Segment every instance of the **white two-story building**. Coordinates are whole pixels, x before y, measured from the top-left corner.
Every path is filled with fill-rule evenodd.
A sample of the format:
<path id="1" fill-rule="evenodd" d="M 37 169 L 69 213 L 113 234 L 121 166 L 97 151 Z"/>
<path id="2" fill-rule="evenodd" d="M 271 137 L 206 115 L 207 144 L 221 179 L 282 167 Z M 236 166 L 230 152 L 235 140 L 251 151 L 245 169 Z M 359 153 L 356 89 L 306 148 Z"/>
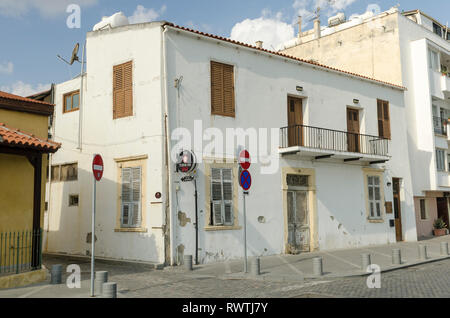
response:
<path id="1" fill-rule="evenodd" d="M 404 97 L 404 87 L 332 68 L 164 22 L 151 22 L 88 32 L 86 46 L 87 65 L 80 102 L 80 77 L 56 85 L 54 91 L 55 115 L 52 126 L 54 139 L 64 145 L 51 159 L 47 220 L 46 252 L 78 254 L 89 254 L 91 241 L 92 159 L 95 153 L 101 154 L 105 164 L 103 179 L 97 186 L 96 255 L 105 257 L 176 264 L 187 254 L 196 255 L 199 264 L 243 257 L 243 191 L 239 185 L 238 153 L 245 148 L 250 151 L 252 184 L 246 199 L 248 255 L 253 256 L 326 250 L 397 242 L 395 224 L 400 227 L 402 240 L 413 241 L 417 240 Z M 190 173 L 176 172 L 177 156 L 183 149 L 195 153 L 196 168 Z M 394 216 L 394 209 L 401 214 L 401 224 Z"/>

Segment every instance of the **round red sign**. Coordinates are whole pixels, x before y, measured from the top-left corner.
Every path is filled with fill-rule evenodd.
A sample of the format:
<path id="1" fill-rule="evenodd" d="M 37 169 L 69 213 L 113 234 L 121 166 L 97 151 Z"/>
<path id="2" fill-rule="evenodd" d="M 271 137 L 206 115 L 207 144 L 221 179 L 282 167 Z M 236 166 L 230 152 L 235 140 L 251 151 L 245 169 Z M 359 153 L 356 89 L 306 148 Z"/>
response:
<path id="1" fill-rule="evenodd" d="M 239 163 L 241 166 L 243 170 L 248 170 L 249 166 L 250 168 L 251 162 L 250 155 L 248 151 L 246 150 L 242 150 L 239 155 Z"/>
<path id="2" fill-rule="evenodd" d="M 94 157 L 92 164 L 92 169 L 94 176 L 94 178 L 98 181 L 100 181 L 102 177 L 104 168 L 102 157 L 98 154 L 97 153 Z"/>

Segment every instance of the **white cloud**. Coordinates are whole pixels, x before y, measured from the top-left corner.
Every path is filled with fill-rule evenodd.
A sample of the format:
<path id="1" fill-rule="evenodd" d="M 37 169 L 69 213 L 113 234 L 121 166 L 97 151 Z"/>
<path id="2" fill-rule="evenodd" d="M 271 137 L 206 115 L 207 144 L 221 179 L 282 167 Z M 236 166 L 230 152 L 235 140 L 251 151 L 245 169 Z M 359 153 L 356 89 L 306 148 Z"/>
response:
<path id="1" fill-rule="evenodd" d="M 263 47 L 272 50 L 277 50 L 280 45 L 294 37 L 294 27 L 282 21 L 282 17 L 281 13 L 277 13 L 274 17 L 270 17 L 271 13 L 268 9 L 264 9 L 261 17 L 254 19 L 246 19 L 234 25 L 231 31 L 231 39 L 254 45 L 256 41 L 263 41 Z"/>
<path id="2" fill-rule="evenodd" d="M 14 64 L 11 62 L 0 63 L 0 74 L 12 74 L 14 69 Z"/>
<path id="3" fill-rule="evenodd" d="M 129 23 L 132 24 L 149 22 L 154 21 L 160 17 L 166 10 L 166 6 L 164 5 L 158 10 L 157 10 L 150 8 L 148 9 L 141 5 L 138 5 L 135 10 L 132 16 L 128 17 Z"/>
<path id="4" fill-rule="evenodd" d="M 54 17 L 60 15 L 67 15 L 66 10 L 68 5 L 74 3 L 78 4 L 81 7 L 86 7 L 94 5 L 98 3 L 98 0 L 0 0 L 0 15 L 12 17 L 20 17 L 26 14 L 31 10 L 38 10 L 41 15 L 45 17 Z"/>
<path id="5" fill-rule="evenodd" d="M 29 96 L 36 93 L 50 89 L 51 85 L 52 84 L 36 84 L 36 85 L 25 83 L 21 81 L 17 81 L 10 85 L 8 85 L 0 86 L 0 91 L 4 91 L 13 94 L 21 96 Z"/>

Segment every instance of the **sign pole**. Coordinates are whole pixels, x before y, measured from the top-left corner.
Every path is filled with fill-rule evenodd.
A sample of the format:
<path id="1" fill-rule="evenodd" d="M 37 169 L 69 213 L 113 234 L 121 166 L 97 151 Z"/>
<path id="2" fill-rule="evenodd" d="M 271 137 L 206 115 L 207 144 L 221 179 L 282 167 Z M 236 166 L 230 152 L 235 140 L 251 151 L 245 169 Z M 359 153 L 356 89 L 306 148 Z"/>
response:
<path id="1" fill-rule="evenodd" d="M 246 194 L 249 192 L 243 191 L 243 200 L 244 208 L 243 212 L 244 224 L 244 272 L 247 273 L 248 273 L 247 253 L 247 247 L 246 228 Z"/>
<path id="2" fill-rule="evenodd" d="M 94 297 L 95 293 L 94 281 L 95 267 L 95 224 L 96 194 L 96 180 L 94 177 L 93 189 L 92 210 L 92 222 L 91 243 L 91 297 Z"/>

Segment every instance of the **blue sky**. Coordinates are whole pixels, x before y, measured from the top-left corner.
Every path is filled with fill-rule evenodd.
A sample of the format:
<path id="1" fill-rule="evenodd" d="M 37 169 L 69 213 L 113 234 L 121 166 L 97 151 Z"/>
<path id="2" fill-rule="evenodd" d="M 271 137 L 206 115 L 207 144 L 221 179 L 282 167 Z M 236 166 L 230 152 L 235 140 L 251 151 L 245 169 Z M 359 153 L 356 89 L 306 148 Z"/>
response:
<path id="1" fill-rule="evenodd" d="M 72 66 L 68 66 L 56 58 L 57 53 L 69 59 L 74 43 L 78 42 L 83 43 L 86 34 L 103 17 L 121 11 L 128 17 L 134 16 L 135 21 L 165 20 L 181 25 L 224 36 L 246 41 L 255 38 L 257 32 L 261 32 L 261 37 L 266 37 L 265 45 L 270 49 L 283 40 L 291 38 L 297 30 L 295 23 L 299 13 L 303 14 L 306 25 L 318 2 L 322 8 L 322 24 L 326 24 L 327 18 L 339 11 L 345 11 L 347 17 L 355 13 L 360 14 L 364 13 L 369 5 L 377 4 L 382 12 L 399 3 L 402 10 L 420 9 L 445 24 L 450 20 L 450 0 L 433 0 L 429 1 L 417 0 L 334 0 L 333 5 L 324 0 L 239 0 L 218 1 L 214 0 L 36 0 L 0 0 L 0 89 L 19 94 L 25 95 L 45 89 L 50 83 L 57 83 L 68 80 L 80 72 L 80 64 L 76 63 Z M 81 8 L 81 29 L 69 29 L 66 25 L 67 15 L 66 11 L 67 5 L 72 3 L 79 4 Z M 303 28 L 311 28 L 311 22 Z"/>

